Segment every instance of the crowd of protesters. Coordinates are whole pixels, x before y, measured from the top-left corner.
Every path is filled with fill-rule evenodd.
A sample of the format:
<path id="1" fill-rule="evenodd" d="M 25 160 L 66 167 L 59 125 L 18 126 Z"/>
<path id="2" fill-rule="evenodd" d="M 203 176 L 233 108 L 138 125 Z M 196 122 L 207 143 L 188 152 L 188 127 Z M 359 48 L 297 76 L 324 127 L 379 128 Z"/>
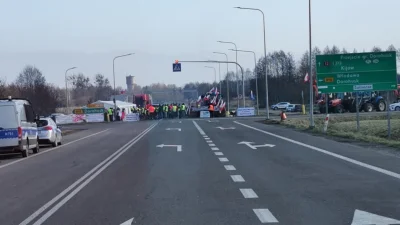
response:
<path id="1" fill-rule="evenodd" d="M 187 113 L 186 114 L 187 108 L 184 103 L 180 104 L 174 103 L 172 104 L 171 104 L 149 105 L 144 107 L 143 106 L 139 106 L 136 108 L 134 107 L 131 109 L 133 113 L 139 113 L 140 119 L 141 120 L 150 120 L 167 119 L 182 118 L 186 117 Z"/>

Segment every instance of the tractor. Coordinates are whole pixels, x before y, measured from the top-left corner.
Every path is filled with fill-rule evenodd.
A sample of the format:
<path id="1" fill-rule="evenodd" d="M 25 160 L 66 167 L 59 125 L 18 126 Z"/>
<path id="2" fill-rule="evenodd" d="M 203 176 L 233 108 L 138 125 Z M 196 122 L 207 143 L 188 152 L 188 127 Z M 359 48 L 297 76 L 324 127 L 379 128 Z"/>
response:
<path id="1" fill-rule="evenodd" d="M 372 112 L 373 110 L 380 111 L 385 111 L 386 109 L 386 103 L 385 99 L 381 96 L 380 97 L 379 93 L 374 91 L 375 92 L 359 92 L 358 96 L 357 97 L 357 93 L 351 93 L 347 95 L 346 94 L 342 100 L 342 104 L 345 110 L 346 110 L 350 112 L 356 112 L 356 102 L 358 102 L 359 110 L 360 111 L 368 112 Z"/>
<path id="2" fill-rule="evenodd" d="M 342 113 L 344 112 L 344 108 L 342 104 L 342 98 L 343 94 L 341 93 L 336 93 L 334 94 L 330 94 L 328 97 L 328 113 Z M 325 99 L 327 94 L 325 94 L 325 97 L 321 98 L 320 96 L 320 100 L 316 101 L 319 106 L 320 113 L 326 113 L 326 104 Z"/>

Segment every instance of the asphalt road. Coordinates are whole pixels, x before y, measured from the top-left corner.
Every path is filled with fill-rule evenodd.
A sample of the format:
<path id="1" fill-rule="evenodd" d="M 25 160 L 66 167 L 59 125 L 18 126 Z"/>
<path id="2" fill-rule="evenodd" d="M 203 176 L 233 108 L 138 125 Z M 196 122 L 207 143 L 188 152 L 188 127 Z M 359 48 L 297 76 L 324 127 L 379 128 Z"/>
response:
<path id="1" fill-rule="evenodd" d="M 214 224 L 263 224 L 330 225 L 347 224 L 351 225 L 400 224 L 400 158 L 377 150 L 338 142 L 282 128 L 257 123 L 250 119 L 227 119 L 191 120 L 170 120 L 130 123 L 106 124 L 76 133 L 82 136 L 88 132 L 94 135 L 42 154 L 0 168 L 0 224 L 49 224 L 108 224 L 112 225 L 145 224 L 181 225 Z"/>

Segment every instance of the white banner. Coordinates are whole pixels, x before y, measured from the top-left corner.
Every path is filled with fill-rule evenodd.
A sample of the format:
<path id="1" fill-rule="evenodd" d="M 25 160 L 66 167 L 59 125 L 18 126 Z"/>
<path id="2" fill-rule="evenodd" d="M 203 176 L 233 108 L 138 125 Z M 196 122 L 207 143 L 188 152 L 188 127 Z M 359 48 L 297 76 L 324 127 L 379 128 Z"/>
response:
<path id="1" fill-rule="evenodd" d="M 69 114 L 71 115 L 66 115 L 56 116 L 56 124 L 69 124 L 73 123 L 73 114 Z"/>
<path id="2" fill-rule="evenodd" d="M 210 112 L 208 111 L 200 111 L 200 118 L 210 118 Z"/>
<path id="3" fill-rule="evenodd" d="M 124 121 L 131 122 L 138 121 L 140 120 L 139 113 L 129 113 L 131 114 L 127 114 Z"/>
<path id="4" fill-rule="evenodd" d="M 104 114 L 100 113 L 96 114 L 87 114 L 85 115 L 86 119 L 86 122 L 104 122 Z"/>
<path id="5" fill-rule="evenodd" d="M 249 107 L 247 108 L 238 108 L 236 113 L 238 117 L 239 116 L 254 116 L 255 114 L 255 108 L 253 107 Z"/>

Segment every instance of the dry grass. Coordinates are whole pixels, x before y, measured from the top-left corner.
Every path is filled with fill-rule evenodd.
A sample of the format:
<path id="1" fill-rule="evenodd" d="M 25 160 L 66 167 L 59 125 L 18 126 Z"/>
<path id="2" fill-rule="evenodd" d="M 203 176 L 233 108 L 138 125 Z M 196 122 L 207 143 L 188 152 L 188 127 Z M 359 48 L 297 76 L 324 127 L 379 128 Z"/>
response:
<path id="1" fill-rule="evenodd" d="M 391 138 L 388 140 L 387 131 L 387 122 L 386 115 L 374 116 L 366 116 L 360 117 L 360 129 L 357 133 L 356 123 L 354 114 L 349 114 L 353 116 L 345 117 L 334 117 L 330 119 L 328 129 L 327 135 L 365 142 L 380 144 L 392 147 L 400 148 L 400 115 L 393 115 L 391 118 Z M 307 130 L 316 133 L 323 133 L 324 119 L 322 118 L 315 118 L 315 127 L 312 129 L 309 128 L 309 120 L 305 118 L 292 118 L 294 119 L 289 119 L 283 122 L 278 121 L 272 122 L 267 122 L 270 124 L 272 123 L 286 126 L 301 130 Z"/>

